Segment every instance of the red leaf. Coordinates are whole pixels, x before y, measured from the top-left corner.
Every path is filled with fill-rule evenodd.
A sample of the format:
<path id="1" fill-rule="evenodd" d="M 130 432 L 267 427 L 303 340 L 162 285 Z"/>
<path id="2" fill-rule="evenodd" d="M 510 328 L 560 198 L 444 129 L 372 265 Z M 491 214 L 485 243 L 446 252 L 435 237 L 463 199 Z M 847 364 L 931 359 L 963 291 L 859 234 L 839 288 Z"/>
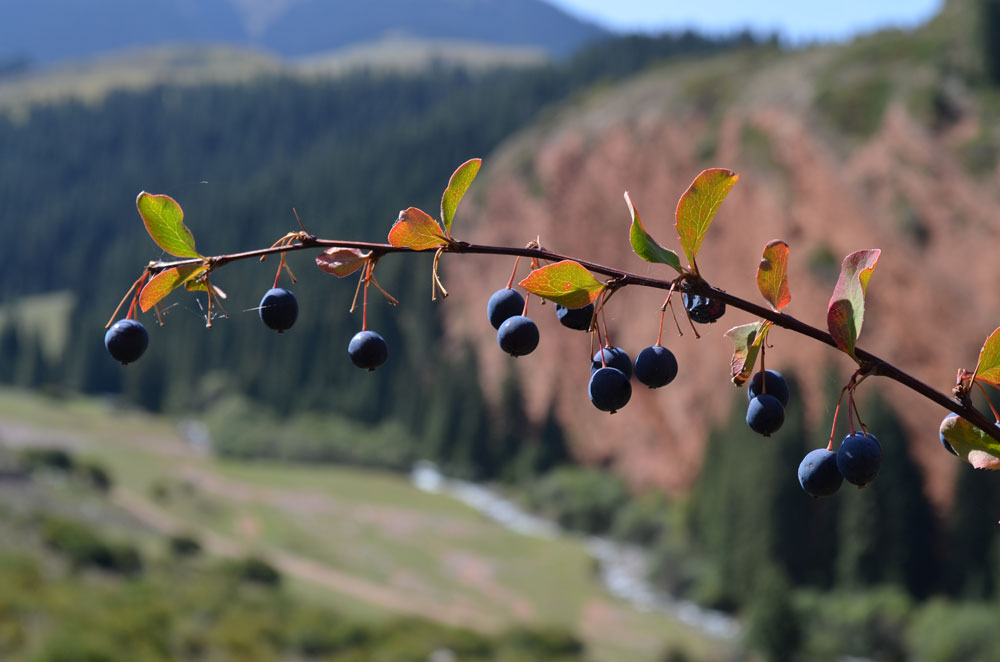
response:
<path id="1" fill-rule="evenodd" d="M 761 294 L 771 305 L 775 311 L 781 311 L 791 300 L 787 276 L 787 266 L 789 254 L 789 247 L 784 241 L 774 240 L 767 244 L 763 252 L 762 259 L 758 268 L 756 279 Z"/>
<path id="2" fill-rule="evenodd" d="M 844 259 L 838 281 L 828 306 L 828 329 L 838 347 L 854 358 L 855 345 L 863 324 L 866 291 L 868 282 L 880 256 L 880 249 L 868 249 L 852 253 Z"/>
<path id="3" fill-rule="evenodd" d="M 329 248 L 315 258 L 318 268 L 325 272 L 340 277 L 346 277 L 364 266 L 365 262 L 371 253 L 352 248 Z"/>

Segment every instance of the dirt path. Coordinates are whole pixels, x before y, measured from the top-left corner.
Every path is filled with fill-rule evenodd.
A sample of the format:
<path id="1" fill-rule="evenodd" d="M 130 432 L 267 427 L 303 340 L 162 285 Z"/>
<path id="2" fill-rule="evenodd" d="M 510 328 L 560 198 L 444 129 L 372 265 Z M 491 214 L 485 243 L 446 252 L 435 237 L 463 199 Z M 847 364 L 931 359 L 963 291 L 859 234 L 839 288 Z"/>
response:
<path id="1" fill-rule="evenodd" d="M 264 548 L 264 556 L 283 574 L 336 591 L 389 610 L 420 616 L 450 625 L 492 630 L 501 625 L 498 621 L 463 605 L 451 605 L 427 600 L 411 594 L 407 595 L 390 586 L 377 584 L 339 571 L 314 560 L 275 548 Z M 259 546 L 248 547 L 233 539 L 200 527 L 195 528 L 128 488 L 116 486 L 111 498 L 114 503 L 159 532 L 168 535 L 194 531 L 208 552 L 223 557 L 232 558 L 260 552 Z"/>

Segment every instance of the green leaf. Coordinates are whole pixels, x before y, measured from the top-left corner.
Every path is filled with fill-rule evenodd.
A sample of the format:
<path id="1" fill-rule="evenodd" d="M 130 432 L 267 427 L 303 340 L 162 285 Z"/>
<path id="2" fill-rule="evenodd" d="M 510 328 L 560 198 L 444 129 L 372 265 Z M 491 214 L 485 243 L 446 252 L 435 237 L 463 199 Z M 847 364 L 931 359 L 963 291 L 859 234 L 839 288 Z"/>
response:
<path id="1" fill-rule="evenodd" d="M 981 350 L 975 373 L 975 379 L 1000 387 L 1000 328 L 998 328 L 987 338 Z"/>
<path id="2" fill-rule="evenodd" d="M 649 235 L 642 224 L 640 217 L 629 196 L 627 191 L 624 195 L 632 220 L 630 230 L 630 240 L 633 251 L 641 258 L 649 262 L 666 264 L 681 272 L 680 260 L 677 254 L 673 251 L 662 247 Z"/>
<path id="3" fill-rule="evenodd" d="M 315 258 L 318 268 L 325 272 L 343 278 L 363 267 L 371 252 L 364 252 L 359 249 L 351 248 L 331 248 L 324 251 Z"/>
<path id="4" fill-rule="evenodd" d="M 724 335 L 734 343 L 734 352 L 731 364 L 731 380 L 735 385 L 740 386 L 748 380 L 753 372 L 761 344 L 771 326 L 770 322 L 758 321 L 754 323 L 733 327 Z"/>
<path id="5" fill-rule="evenodd" d="M 682 247 L 688 259 L 690 267 L 694 269 L 695 259 L 700 249 L 702 241 L 719 207 L 734 185 L 739 180 L 739 175 L 727 169 L 715 168 L 706 170 L 699 174 L 679 200 L 676 212 L 676 227 Z"/>
<path id="6" fill-rule="evenodd" d="M 844 259 L 840 275 L 828 306 L 827 322 L 829 331 L 838 347 L 855 359 L 855 345 L 861 330 L 864 316 L 865 298 L 868 283 L 880 255 L 880 249 L 868 249 L 852 253 Z"/>
<path id="7" fill-rule="evenodd" d="M 147 231 L 156 244 L 165 251 L 175 256 L 192 258 L 201 257 L 195 249 L 195 241 L 191 232 L 183 222 L 183 212 L 179 204 L 168 195 L 153 195 L 142 191 L 137 197 L 136 204 Z"/>
<path id="8" fill-rule="evenodd" d="M 594 278 L 590 272 L 576 261 L 564 260 L 535 270 L 519 283 L 525 290 L 568 308 L 579 308 L 594 302 L 605 286 Z"/>
<path id="9" fill-rule="evenodd" d="M 139 304 L 142 311 L 146 312 L 164 298 L 175 289 L 208 270 L 205 264 L 193 264 L 170 268 L 160 272 L 146 283 L 139 296 Z"/>
<path id="10" fill-rule="evenodd" d="M 787 266 L 789 254 L 789 245 L 783 241 L 775 240 L 766 244 L 756 277 L 758 287 L 762 295 L 771 305 L 775 311 L 781 311 L 791 300 L 787 277 Z"/>
<path id="11" fill-rule="evenodd" d="M 940 433 L 954 449 L 957 455 L 977 469 L 985 469 L 996 470 L 1000 469 L 1000 442 L 987 435 L 984 431 L 963 418 L 956 416 L 947 416 L 940 425 Z"/>
<path id="12" fill-rule="evenodd" d="M 450 230 L 457 207 L 459 203 L 479 171 L 482 161 L 478 157 L 467 161 L 457 168 L 450 179 L 449 184 L 442 197 L 441 204 L 441 216 L 447 236 L 450 236 Z"/>
<path id="13" fill-rule="evenodd" d="M 433 249 L 449 244 L 438 222 L 421 210 L 414 206 L 400 212 L 397 220 L 389 232 L 388 239 L 391 245 L 397 247 L 406 247 L 418 251 Z"/>

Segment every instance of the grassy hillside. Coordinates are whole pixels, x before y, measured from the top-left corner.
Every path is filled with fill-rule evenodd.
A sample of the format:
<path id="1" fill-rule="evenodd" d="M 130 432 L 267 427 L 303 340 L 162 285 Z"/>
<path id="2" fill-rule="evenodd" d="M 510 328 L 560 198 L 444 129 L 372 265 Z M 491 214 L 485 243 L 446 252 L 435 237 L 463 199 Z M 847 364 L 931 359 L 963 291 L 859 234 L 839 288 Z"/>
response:
<path id="1" fill-rule="evenodd" d="M 668 647 L 686 651 L 696 659 L 719 655 L 720 646 L 662 615 L 639 612 L 605 595 L 593 573 L 593 564 L 580 541 L 538 539 L 511 533 L 448 497 L 421 492 L 400 476 L 354 470 L 222 461 L 201 455 L 182 439 L 168 421 L 127 411 L 109 411 L 98 400 L 54 400 L 8 390 L 0 392 L 0 439 L 13 447 L 60 445 L 107 468 L 115 481 L 109 507 L 133 524 L 118 527 L 119 534 L 142 530 L 153 547 L 159 535 L 188 535 L 198 540 L 212 556 L 238 559 L 250 555 L 265 559 L 283 574 L 293 594 L 357 618 L 379 622 L 394 615 L 407 614 L 494 634 L 516 626 L 564 628 L 585 640 L 590 660 L 651 660 Z"/>

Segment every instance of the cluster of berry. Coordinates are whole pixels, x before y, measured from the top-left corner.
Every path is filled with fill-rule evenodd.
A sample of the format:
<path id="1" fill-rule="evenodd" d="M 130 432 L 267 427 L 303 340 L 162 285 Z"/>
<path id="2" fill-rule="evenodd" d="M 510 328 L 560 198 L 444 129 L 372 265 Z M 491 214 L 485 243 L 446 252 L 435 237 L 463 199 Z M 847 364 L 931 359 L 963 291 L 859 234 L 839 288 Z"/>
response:
<path id="1" fill-rule="evenodd" d="M 669 384 L 677 376 L 678 366 L 675 356 L 669 349 L 658 344 L 642 349 L 634 364 L 626 350 L 608 344 L 593 355 L 591 365 L 591 377 L 588 387 L 591 402 L 600 410 L 614 413 L 628 403 L 632 395 L 631 379 L 633 375 L 642 383 L 650 388 L 657 388 Z M 537 325 L 525 315 L 525 301 L 519 292 L 509 287 L 494 292 L 487 303 L 487 317 L 497 332 L 497 340 L 501 349 L 515 357 L 528 354 L 536 348 L 540 338 Z M 555 304 L 556 317 L 563 326 L 574 330 L 591 331 L 596 306 L 591 303 L 579 308 L 569 308 Z M 690 300 L 699 306 L 699 312 L 706 304 L 714 309 L 711 314 L 703 314 L 695 321 L 714 322 L 724 311 L 724 303 L 721 308 L 708 300 Z M 685 294 L 685 305 L 689 301 Z"/>
<path id="2" fill-rule="evenodd" d="M 798 474 L 800 484 L 807 493 L 816 498 L 830 496 L 838 491 L 844 479 L 860 488 L 870 484 L 876 477 L 879 471 L 882 455 L 881 447 L 875 436 L 867 432 L 855 432 L 846 436 L 836 451 L 826 448 L 817 449 L 808 453 L 799 465 Z"/>

